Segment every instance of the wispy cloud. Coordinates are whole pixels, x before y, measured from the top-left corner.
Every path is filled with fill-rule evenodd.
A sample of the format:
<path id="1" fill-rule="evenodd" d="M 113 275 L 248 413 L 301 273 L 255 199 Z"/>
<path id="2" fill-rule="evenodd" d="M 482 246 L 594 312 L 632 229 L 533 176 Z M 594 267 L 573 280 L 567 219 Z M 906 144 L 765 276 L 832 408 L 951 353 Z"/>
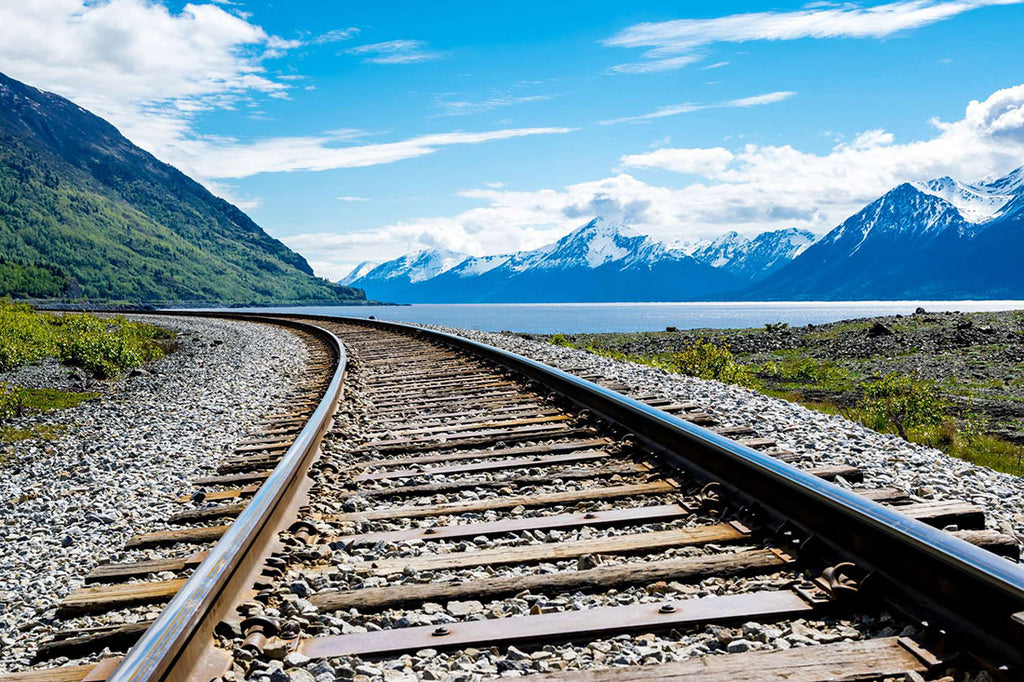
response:
<path id="1" fill-rule="evenodd" d="M 611 125 L 623 123 L 639 123 L 661 118 L 710 109 L 735 108 L 747 108 L 780 102 L 789 99 L 797 94 L 792 91 L 777 91 L 759 95 L 709 104 L 686 103 L 661 107 L 652 112 L 635 116 L 600 121 L 600 125 Z"/>
<path id="2" fill-rule="evenodd" d="M 405 64 L 439 60 L 447 56 L 446 53 L 429 49 L 428 45 L 425 41 L 417 40 L 393 40 L 354 47 L 347 50 L 348 54 L 363 56 L 363 63 L 384 64 Z"/>
<path id="3" fill-rule="evenodd" d="M 475 144 L 536 135 L 572 133 L 572 128 L 547 127 L 543 128 L 516 128 L 477 132 L 453 132 L 420 136 L 396 142 L 358 145 L 338 146 L 342 140 L 334 136 L 273 138 L 252 143 L 242 143 L 221 140 L 215 143 L 194 146 L 189 156 L 177 158 L 178 164 L 206 178 L 240 178 L 268 172 L 322 171 L 340 168 L 355 168 L 387 164 L 433 154 L 449 146 Z"/>
<path id="4" fill-rule="evenodd" d="M 883 38 L 899 32 L 924 27 L 981 7 L 1018 4 L 1024 0 L 899 0 L 895 2 L 867 7 L 846 3 L 839 5 L 824 4 L 788 12 L 761 12 L 737 14 L 708 19 L 683 19 L 632 25 L 603 42 L 607 46 L 648 49 L 644 54 L 648 61 L 624 64 L 611 68 L 619 73 L 638 73 L 676 69 L 703 58 L 703 49 L 716 43 L 740 43 L 759 40 L 765 41 L 837 38 Z"/>
<path id="5" fill-rule="evenodd" d="M 610 71 L 617 73 L 625 73 L 629 74 L 642 73 L 650 73 L 674 70 L 681 68 L 703 59 L 703 55 L 692 54 L 668 58 L 658 59 L 644 62 L 626 63 L 613 66 Z"/>
<path id="6" fill-rule="evenodd" d="M 502 95 L 476 101 L 468 100 L 442 100 L 437 104 L 444 111 L 438 116 L 459 116 L 484 113 L 498 109 L 526 103 L 545 101 L 552 99 L 554 95 L 530 95 L 524 96 Z"/>
<path id="7" fill-rule="evenodd" d="M 357 27 L 350 27 L 343 29 L 334 29 L 321 34 L 311 41 L 315 44 L 325 44 L 348 41 L 357 35 L 361 30 Z"/>
<path id="8" fill-rule="evenodd" d="M 351 196 L 338 196 L 337 200 L 350 203 L 357 202 L 366 202 L 370 200 L 365 197 Z"/>

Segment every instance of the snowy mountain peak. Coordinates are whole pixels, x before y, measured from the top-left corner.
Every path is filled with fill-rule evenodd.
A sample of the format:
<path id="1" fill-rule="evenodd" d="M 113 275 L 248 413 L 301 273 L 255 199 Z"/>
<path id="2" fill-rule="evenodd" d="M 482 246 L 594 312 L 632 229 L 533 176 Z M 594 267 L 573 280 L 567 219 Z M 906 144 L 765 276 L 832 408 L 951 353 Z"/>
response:
<path id="1" fill-rule="evenodd" d="M 563 270 L 578 268 L 594 269 L 613 263 L 630 264 L 639 259 L 647 259 L 665 252 L 661 243 L 639 234 L 623 224 L 597 218 L 566 235 L 554 243 L 529 252 L 520 252 L 509 259 L 508 268 L 519 273 L 528 269 Z"/>
<path id="2" fill-rule="evenodd" d="M 338 284 L 347 285 L 352 282 L 363 277 L 379 265 L 380 264 L 370 261 L 363 261 L 357 265 L 346 275 L 338 281 Z"/>
<path id="3" fill-rule="evenodd" d="M 917 190 L 942 198 L 955 206 L 965 220 L 972 223 L 982 223 L 999 215 L 1005 206 L 1019 194 L 1024 184 L 1024 166 L 1001 178 L 974 184 L 963 183 L 947 176 L 924 182 L 911 183 Z"/>
<path id="4" fill-rule="evenodd" d="M 752 280 L 763 277 L 794 259 L 815 241 L 815 234 L 795 228 L 763 232 L 751 239 L 734 231 L 728 232 L 694 250 L 691 255 L 700 262 Z"/>
<path id="5" fill-rule="evenodd" d="M 405 255 L 379 265 L 352 282 L 392 280 L 398 278 L 403 278 L 410 282 L 418 282 L 430 279 L 453 268 L 470 257 L 464 254 L 444 249 L 429 249 Z"/>

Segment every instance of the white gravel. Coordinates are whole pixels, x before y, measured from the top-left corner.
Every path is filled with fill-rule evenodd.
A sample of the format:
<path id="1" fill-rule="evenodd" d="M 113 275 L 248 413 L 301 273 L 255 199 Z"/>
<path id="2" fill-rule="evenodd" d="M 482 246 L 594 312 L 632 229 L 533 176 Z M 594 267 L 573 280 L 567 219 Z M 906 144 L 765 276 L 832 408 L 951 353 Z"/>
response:
<path id="1" fill-rule="evenodd" d="M 136 533 L 165 528 L 164 519 L 182 507 L 174 498 L 191 491 L 190 479 L 207 474 L 262 417 L 280 405 L 304 367 L 308 352 L 302 340 L 286 330 L 256 324 L 203 319 L 137 316 L 178 331 L 181 348 L 147 368 L 147 373 L 100 385 L 101 397 L 75 408 L 11 422 L 12 427 L 46 423 L 60 430 L 52 440 L 27 440 L 6 447 L 0 467 L 0 533 L 0 671 L 22 670 L 28 663 L 35 643 L 65 624 L 52 617 L 61 598 L 84 584 L 82 578 L 100 561 L 120 561 L 124 543 Z M 0 381 L 34 379 L 36 384 L 67 377 L 67 369 L 51 364 L 0 377 Z"/>
<path id="2" fill-rule="evenodd" d="M 584 351 L 526 339 L 516 335 L 437 327 L 442 330 L 512 351 L 563 368 L 588 368 L 640 391 L 657 393 L 681 402 L 694 402 L 727 425 L 746 425 L 755 428 L 760 436 L 776 439 L 783 448 L 810 457 L 810 461 L 825 464 L 846 464 L 860 467 L 864 472 L 865 483 L 873 487 L 893 486 L 926 500 L 960 500 L 976 504 L 985 510 L 988 527 L 1024 540 L 1024 478 L 1002 473 L 949 456 L 940 451 L 904 441 L 897 436 L 881 434 L 841 417 L 819 413 L 790 402 L 766 396 L 750 389 L 670 373 L 646 366 L 609 359 Z"/>

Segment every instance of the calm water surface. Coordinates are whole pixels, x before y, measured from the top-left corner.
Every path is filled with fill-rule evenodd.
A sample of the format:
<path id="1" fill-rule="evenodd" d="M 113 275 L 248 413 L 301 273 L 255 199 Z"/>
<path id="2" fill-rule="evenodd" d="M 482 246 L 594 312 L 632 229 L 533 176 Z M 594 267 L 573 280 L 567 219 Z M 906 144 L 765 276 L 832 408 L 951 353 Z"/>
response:
<path id="1" fill-rule="evenodd" d="M 234 311 L 279 312 L 358 317 L 375 317 L 379 319 L 492 331 L 508 330 L 527 333 L 646 331 L 664 330 L 668 325 L 683 329 L 702 328 L 738 328 L 759 327 L 768 323 L 785 322 L 792 326 L 827 323 L 847 319 L 882 315 L 911 314 L 920 306 L 930 311 L 957 311 L 968 312 L 1024 309 L 1024 301 L 927 301 L 859 302 L 773 302 L 530 304 L 426 304 L 406 306 L 369 306 L 291 307 L 239 309 Z"/>

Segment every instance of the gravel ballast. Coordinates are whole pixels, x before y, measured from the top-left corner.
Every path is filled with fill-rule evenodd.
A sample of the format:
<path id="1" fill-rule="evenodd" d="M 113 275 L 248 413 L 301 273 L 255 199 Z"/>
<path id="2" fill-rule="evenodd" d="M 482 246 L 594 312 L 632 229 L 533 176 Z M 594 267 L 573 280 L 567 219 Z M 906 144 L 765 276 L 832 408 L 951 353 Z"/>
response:
<path id="1" fill-rule="evenodd" d="M 441 330 L 502 348 L 561 368 L 588 369 L 640 391 L 657 393 L 681 402 L 693 402 L 726 425 L 752 426 L 760 436 L 777 439 L 780 447 L 803 456 L 806 464 L 843 464 L 861 467 L 865 483 L 871 487 L 896 487 L 924 500 L 959 500 L 973 503 L 985 510 L 988 527 L 1024 540 L 1024 478 L 1002 473 L 952 457 L 938 450 L 907 442 L 896 436 L 879 433 L 841 417 L 816 412 L 794 403 L 764 395 L 746 388 L 669 373 L 663 370 L 602 357 L 582 350 L 558 346 L 523 338 L 518 335 L 436 327 Z"/>
<path id="2" fill-rule="evenodd" d="M 0 479 L 0 534 L 5 548 L 0 556 L 0 671 L 16 671 L 29 665 L 35 643 L 67 625 L 52 616 L 60 599 L 83 584 L 83 577 L 98 563 L 123 555 L 123 545 L 133 534 L 166 528 L 165 519 L 182 508 L 175 498 L 192 491 L 189 480 L 208 473 L 260 419 L 286 402 L 286 394 L 303 373 L 307 352 L 302 340 L 287 330 L 253 323 L 206 319 L 133 316 L 177 331 L 179 350 L 117 382 L 97 382 L 88 388 L 102 396 L 77 407 L 11 421 L 10 426 L 25 428 L 42 424 L 55 426 L 57 433 L 51 440 L 31 439 L 5 446 Z M 69 370 L 52 362 L 0 376 L 0 380 L 65 388 Z"/>

